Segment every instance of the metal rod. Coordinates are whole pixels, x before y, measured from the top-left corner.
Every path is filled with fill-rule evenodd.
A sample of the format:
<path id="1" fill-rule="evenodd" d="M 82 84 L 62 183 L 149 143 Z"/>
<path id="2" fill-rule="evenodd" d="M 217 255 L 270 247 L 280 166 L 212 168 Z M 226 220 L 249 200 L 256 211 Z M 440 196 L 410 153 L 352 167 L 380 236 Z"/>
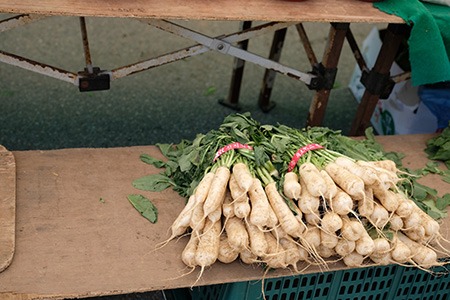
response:
<path id="1" fill-rule="evenodd" d="M 43 64 L 9 53 L 0 50 L 0 62 L 2 62 L 15 66 L 44 75 L 64 81 L 71 83 L 75 85 L 78 85 L 77 75 L 69 72 L 49 65 Z"/>
<path id="2" fill-rule="evenodd" d="M 411 78 L 411 72 L 403 72 L 403 73 L 393 76 L 391 76 L 391 78 L 395 83 L 399 83 L 400 82 L 405 81 Z"/>
<path id="3" fill-rule="evenodd" d="M 317 76 L 302 72 L 270 60 L 255 54 L 241 49 L 235 46 L 230 45 L 230 43 L 221 39 L 214 39 L 207 36 L 171 22 L 163 20 L 154 20 L 146 20 L 149 24 L 176 35 L 190 39 L 204 45 L 209 48 L 225 54 L 227 54 L 240 59 L 251 62 L 267 69 L 271 69 L 278 72 L 301 81 L 307 84 L 310 84 L 312 79 Z"/>
<path id="4" fill-rule="evenodd" d="M 49 16 L 39 15 L 33 15 L 24 14 L 16 16 L 0 21 L 0 32 L 3 32 L 24 25 L 43 19 L 48 17 Z"/>
<path id="5" fill-rule="evenodd" d="M 366 64 L 363 56 L 359 48 L 357 43 L 351 30 L 350 29 L 347 31 L 346 38 L 347 40 L 354 56 L 357 63 L 361 71 L 369 70 Z"/>
<path id="6" fill-rule="evenodd" d="M 90 52 L 88 38 L 85 17 L 81 17 L 79 18 L 80 22 L 80 25 L 82 38 L 84 53 L 86 65 L 87 72 L 91 74 L 93 73 L 93 67 Z"/>
<path id="7" fill-rule="evenodd" d="M 303 25 L 302 23 L 296 25 L 296 28 L 306 53 L 311 65 L 312 66 L 316 65 L 318 62 L 313 49 L 310 42 Z"/>
<path id="8" fill-rule="evenodd" d="M 200 45 L 196 45 L 194 46 L 188 47 L 174 52 L 165 54 L 154 58 L 121 67 L 111 70 L 111 80 L 117 79 L 141 72 L 156 67 L 197 55 L 210 51 L 207 47 Z"/>
<path id="9" fill-rule="evenodd" d="M 112 70 L 112 80 L 120 78 L 166 64 L 204 53 L 210 51 L 211 49 L 201 44 L 198 44 L 185 48 L 153 58 L 121 67 Z M 220 38 L 224 41 L 230 43 L 237 43 L 260 35 L 291 26 L 296 23 L 289 22 L 287 23 L 270 22 L 256 26 L 234 33 L 216 37 L 216 40 Z M 140 19 L 140 21 L 152 26 L 152 20 Z"/>

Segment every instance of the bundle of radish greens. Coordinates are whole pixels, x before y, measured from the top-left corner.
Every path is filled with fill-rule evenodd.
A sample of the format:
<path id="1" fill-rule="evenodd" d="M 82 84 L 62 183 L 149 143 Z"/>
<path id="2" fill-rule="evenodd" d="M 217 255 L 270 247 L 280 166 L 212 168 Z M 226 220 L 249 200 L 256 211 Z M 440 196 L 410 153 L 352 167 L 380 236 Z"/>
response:
<path id="1" fill-rule="evenodd" d="M 349 267 L 361 266 L 368 262 L 381 265 L 398 264 L 426 269 L 445 264 L 438 259 L 439 254 L 449 254 L 437 220 L 445 217 L 450 195 L 438 196 L 436 191 L 416 183 L 418 176 L 394 163 L 398 156 L 384 152 L 369 130 L 365 139 L 354 139 L 343 136 L 340 132 L 320 127 L 297 129 L 282 125 L 262 125 L 246 114 L 234 114 L 225 118 L 220 127 L 205 134 L 200 134 L 192 141 L 185 140 L 177 144 L 157 144 L 167 160 L 162 161 L 144 154 L 140 157 L 143 161 L 163 169 L 161 173 L 136 179 L 133 183 L 135 187 L 144 190 L 157 191 L 172 188 L 187 200 L 184 208 L 172 224 L 170 237 L 158 246 L 163 246 L 171 240 L 182 235 L 189 235 L 189 241 L 181 255 L 183 262 L 193 270 L 199 266 L 202 271 L 217 261 L 228 263 L 238 260 L 248 264 L 263 264 L 267 269 L 290 268 L 300 273 L 299 263 L 325 266 L 340 259 Z"/>

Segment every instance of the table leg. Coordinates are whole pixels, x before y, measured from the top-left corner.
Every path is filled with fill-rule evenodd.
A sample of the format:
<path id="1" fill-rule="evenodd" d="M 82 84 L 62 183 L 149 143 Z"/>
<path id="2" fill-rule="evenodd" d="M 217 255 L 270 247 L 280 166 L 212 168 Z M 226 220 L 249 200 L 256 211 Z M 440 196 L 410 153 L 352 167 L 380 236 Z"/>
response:
<path id="1" fill-rule="evenodd" d="M 364 84 L 366 88 L 356 113 L 350 132 L 351 136 L 363 135 L 365 130 L 370 124 L 370 120 L 376 106 L 380 98 L 380 96 L 386 93 L 386 85 L 389 85 L 390 75 L 390 70 L 402 41 L 406 36 L 409 30 L 408 26 L 404 24 L 389 24 L 381 48 L 374 66 L 370 72 L 366 73 L 367 77 Z M 361 80 L 363 81 L 363 76 Z"/>
<path id="2" fill-rule="evenodd" d="M 240 109 L 239 104 L 239 99 L 242 80 L 244 71 L 245 61 L 237 58 L 234 59 L 233 69 L 230 87 L 228 97 L 227 99 L 220 99 L 219 103 L 225 106 L 238 110 Z M 252 22 L 250 21 L 245 21 L 240 23 L 240 31 L 245 30 L 251 28 Z M 247 50 L 249 40 L 245 40 L 238 43 L 239 47 L 244 50 Z"/>
<path id="3" fill-rule="evenodd" d="M 319 126 L 322 124 L 325 114 L 326 107 L 328 102 L 329 96 L 334 83 L 337 67 L 343 44 L 349 27 L 349 23 L 331 23 L 330 30 L 322 61 L 316 70 L 319 70 L 324 81 L 319 88 L 314 88 L 316 91 L 310 106 L 307 122 L 307 126 Z"/>
<path id="4" fill-rule="evenodd" d="M 266 69 L 260 93 L 258 102 L 259 106 L 263 112 L 267 112 L 271 110 L 275 105 L 275 103 L 270 101 L 270 98 L 276 76 L 276 72 L 270 69 Z M 274 36 L 269 56 L 269 59 L 278 62 L 280 58 L 287 31 L 287 27 L 283 29 L 277 30 L 274 34 Z"/>

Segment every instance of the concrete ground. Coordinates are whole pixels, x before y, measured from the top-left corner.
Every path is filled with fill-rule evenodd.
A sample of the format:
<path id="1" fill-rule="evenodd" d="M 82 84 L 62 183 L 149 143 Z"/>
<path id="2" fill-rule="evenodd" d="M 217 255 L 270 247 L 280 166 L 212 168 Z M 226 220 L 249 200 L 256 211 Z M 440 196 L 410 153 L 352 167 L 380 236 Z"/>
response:
<path id="1" fill-rule="evenodd" d="M 206 132 L 218 126 L 225 116 L 235 111 L 218 104 L 218 99 L 227 97 L 230 81 L 233 59 L 218 53 L 209 52 L 204 54 L 113 81 L 109 91 L 79 93 L 77 86 L 1 63 L 0 66 L 0 144 L 11 150 L 55 149 L 77 147 L 111 147 L 154 144 L 171 142 L 176 143 L 183 139 L 192 139 L 197 133 Z M 178 38 L 134 20 L 122 19 L 88 18 L 87 22 L 93 65 L 109 70 L 194 44 L 189 41 Z M 84 69 L 84 58 L 78 19 L 73 17 L 52 17 L 23 27 L 1 33 L 0 50 L 9 52 L 74 72 Z M 277 76 L 271 99 L 276 102 L 276 107 L 268 113 L 260 112 L 257 102 L 264 71 L 261 67 L 246 63 L 240 101 L 242 112 L 250 111 L 253 117 L 262 123 L 278 123 L 303 128 L 313 93 L 303 83 L 281 75 Z M 332 92 L 323 126 L 348 132 L 356 109 L 356 103 L 347 86 L 356 63 L 346 43 L 341 56 L 335 88 Z M 311 70 L 297 33 L 292 26 L 288 31 L 281 62 L 303 71 Z M 184 25 L 213 36 L 237 31 L 239 22 L 179 21 Z M 322 55 L 328 32 L 329 24 L 304 24 L 319 61 Z M 249 50 L 267 57 L 270 50 L 271 34 L 250 40 Z M 351 27 L 359 44 L 374 24 L 352 24 Z M 127 295 L 115 297 L 110 299 L 150 299 L 154 296 L 163 299 L 159 293 L 150 293 L 143 295 Z M 3 20 L 8 15 L 0 15 Z"/>
<path id="2" fill-rule="evenodd" d="M 210 52 L 113 81 L 110 90 L 97 92 L 79 92 L 77 87 L 71 84 L 5 64 L 0 64 L 0 144 L 12 150 L 50 149 L 76 147 L 109 147 L 152 144 L 160 142 L 177 142 L 184 138 L 193 138 L 197 132 L 205 132 L 218 126 L 226 115 L 234 111 L 218 104 L 218 100 L 227 96 L 230 83 L 233 58 L 216 52 Z M 173 36 L 135 20 L 123 19 L 87 18 L 87 25 L 93 65 L 108 70 L 146 59 L 193 44 L 189 41 Z M 72 17 L 52 17 L 23 27 L 4 32 L 0 41 L 0 49 L 76 73 L 84 68 L 85 64 L 78 18 Z M 303 127 L 313 93 L 303 83 L 283 75 L 277 75 L 271 99 L 277 103 L 276 107 L 268 113 L 261 112 L 257 104 L 264 69 L 250 63 L 246 63 L 240 100 L 241 112 L 250 111 L 253 117 L 263 123 L 282 123 L 290 126 Z M 324 125 L 346 132 L 349 128 L 356 108 L 356 103 L 347 86 L 355 65 L 355 61 L 346 43 L 341 56 L 335 88 L 332 93 Z M 311 70 L 295 28 L 291 27 L 288 32 L 281 59 L 282 63 L 306 72 Z M 179 23 L 214 36 L 237 31 L 239 22 L 183 21 Z M 321 58 L 328 32 L 329 24 L 304 24 L 317 56 Z M 272 35 L 266 35 L 250 40 L 249 51 L 268 57 Z M 374 24 L 351 24 L 357 40 L 361 41 Z"/>

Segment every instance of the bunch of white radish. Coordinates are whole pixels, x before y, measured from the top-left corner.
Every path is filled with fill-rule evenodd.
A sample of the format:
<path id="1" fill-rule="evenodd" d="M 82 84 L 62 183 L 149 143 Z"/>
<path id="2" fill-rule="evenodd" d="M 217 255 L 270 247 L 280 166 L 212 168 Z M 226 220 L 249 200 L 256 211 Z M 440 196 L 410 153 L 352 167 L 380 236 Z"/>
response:
<path id="1" fill-rule="evenodd" d="M 193 270 L 200 268 L 199 278 L 204 270 L 217 262 L 228 263 L 238 260 L 246 264 L 262 264 L 268 269 L 289 268 L 297 272 L 311 264 L 326 266 L 340 260 L 349 267 L 358 267 L 366 265 L 400 264 L 426 269 L 443 264 L 438 259 L 439 253 L 450 254 L 443 244 L 448 242 L 441 236 L 439 223 L 424 212 L 404 193 L 397 188 L 400 179 L 395 162 L 388 160 L 368 161 L 354 158 L 321 146 L 298 130 L 283 126 L 260 126 L 246 115 L 237 115 L 228 118 L 221 128 L 216 148 L 212 139 L 204 148 L 206 153 L 198 153 L 196 157 L 215 158 L 196 170 L 194 174 L 203 174 L 189 194 L 187 204 L 171 226 L 171 236 L 162 246 L 175 237 L 187 236 L 189 240 L 181 256 L 184 263 Z M 225 144 L 236 139 L 244 141 L 245 145 L 239 143 Z"/>

